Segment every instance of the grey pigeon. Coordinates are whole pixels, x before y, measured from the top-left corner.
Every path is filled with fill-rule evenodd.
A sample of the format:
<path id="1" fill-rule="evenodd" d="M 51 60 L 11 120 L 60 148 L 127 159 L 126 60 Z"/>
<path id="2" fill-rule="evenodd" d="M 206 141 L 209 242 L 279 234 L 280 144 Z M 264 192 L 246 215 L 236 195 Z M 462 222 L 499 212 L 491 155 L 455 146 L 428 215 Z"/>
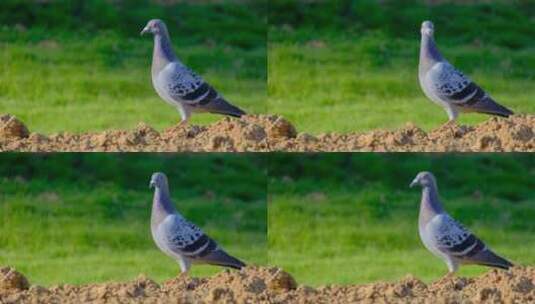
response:
<path id="1" fill-rule="evenodd" d="M 420 207 L 419 220 L 419 231 L 420 237 L 425 247 L 432 253 L 445 261 L 450 273 L 456 272 L 460 264 L 475 264 L 507 269 L 514 265 L 491 251 L 484 243 L 468 230 L 446 213 L 441 204 L 435 179 L 432 173 L 428 172 L 420 172 L 409 186 L 419 185 L 423 188 Z"/>
<path id="2" fill-rule="evenodd" d="M 240 117 L 245 114 L 245 112 L 226 101 L 216 90 L 190 69 L 181 62 L 175 55 L 173 51 L 166 25 L 162 20 L 154 19 L 149 21 L 140 34 L 151 33 L 154 35 L 154 46 L 151 72 L 153 85 L 159 96 L 169 104 L 177 108 L 181 116 L 181 123 L 186 123 L 193 112 L 208 112 Z"/>
<path id="3" fill-rule="evenodd" d="M 428 21 L 423 21 L 421 28 L 421 38 L 419 68 L 419 79 L 420 85 L 425 95 L 435 103 L 443 107 L 447 113 L 450 122 L 455 120 L 458 116 L 459 112 L 476 112 L 507 117 L 513 114 L 512 111 L 500 105 L 496 102 L 484 91 L 476 84 L 452 65 L 442 56 L 437 47 L 434 40 L 434 26 L 432 22 Z"/>
<path id="4" fill-rule="evenodd" d="M 182 273 L 186 273 L 190 268 L 192 263 L 217 265 L 236 269 L 240 269 L 246 265 L 244 263 L 226 253 L 215 241 L 205 234 L 202 230 L 179 214 L 173 206 L 170 198 L 168 184 L 166 175 L 158 172 L 153 174 L 150 181 L 150 186 L 155 188 L 152 208 L 151 221 L 151 230 L 153 239 L 160 250 L 178 262 Z"/>

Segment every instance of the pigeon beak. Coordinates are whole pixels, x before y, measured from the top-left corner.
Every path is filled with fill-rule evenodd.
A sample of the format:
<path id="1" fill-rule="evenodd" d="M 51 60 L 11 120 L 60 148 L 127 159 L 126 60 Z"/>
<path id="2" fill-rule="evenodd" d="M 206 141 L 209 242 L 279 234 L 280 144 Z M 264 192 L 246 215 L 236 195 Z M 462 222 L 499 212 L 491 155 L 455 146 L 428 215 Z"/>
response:
<path id="1" fill-rule="evenodd" d="M 156 184 L 155 182 L 151 180 L 149 184 L 149 188 L 153 188 L 157 185 Z"/>
<path id="2" fill-rule="evenodd" d="M 143 29 L 140 33 L 141 36 L 148 32 L 149 32 L 149 28 L 147 27 L 143 28 Z"/>
<path id="3" fill-rule="evenodd" d="M 415 179 L 410 183 L 409 187 L 411 188 L 417 185 L 418 184 L 418 180 L 416 179 Z"/>

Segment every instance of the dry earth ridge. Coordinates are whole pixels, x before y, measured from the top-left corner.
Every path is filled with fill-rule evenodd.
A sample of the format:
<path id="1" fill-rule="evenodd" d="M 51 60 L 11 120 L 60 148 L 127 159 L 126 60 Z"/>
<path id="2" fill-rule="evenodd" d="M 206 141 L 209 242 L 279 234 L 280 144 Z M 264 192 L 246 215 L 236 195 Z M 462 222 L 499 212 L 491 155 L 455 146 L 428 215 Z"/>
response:
<path id="1" fill-rule="evenodd" d="M 360 285 L 347 285 L 343 286 L 331 285 L 314 288 L 297 284 L 291 275 L 277 267 L 259 267 L 251 266 L 238 271 L 224 270 L 210 278 L 193 278 L 186 276 L 180 276 L 159 284 L 141 274 L 135 281 L 123 282 L 114 282 L 83 285 L 58 285 L 47 288 L 30 284 L 24 275 L 9 267 L 0 268 L 0 304 L 21 303 L 217 303 L 397 303 L 535 303 L 535 267 L 514 267 L 508 271 L 492 270 L 476 278 L 465 278 L 453 276 L 446 276 L 432 283 L 427 284 L 410 275 L 396 282 L 378 282 Z"/>
<path id="2" fill-rule="evenodd" d="M 0 116 L 0 151 L 107 151 L 216 151 L 227 152 L 256 151 L 260 152 L 277 151 L 303 152 L 308 151 L 363 151 L 382 152 L 387 151 L 400 152 L 409 151 L 446 152 L 450 151 L 519 152 L 535 151 L 535 115 L 515 115 L 508 118 L 499 118 L 493 117 L 476 126 L 444 125 L 427 133 L 411 123 L 397 130 L 377 130 L 361 133 L 324 133 L 315 136 L 307 133 L 298 133 L 295 127 L 287 120 L 280 116 L 272 115 L 246 115 L 240 119 L 224 118 L 215 123 L 205 126 L 190 125 L 186 126 L 177 125 L 160 132 L 141 122 L 134 130 L 110 130 L 101 132 L 78 134 L 60 133 L 47 136 L 30 131 L 19 119 L 6 113 Z"/>

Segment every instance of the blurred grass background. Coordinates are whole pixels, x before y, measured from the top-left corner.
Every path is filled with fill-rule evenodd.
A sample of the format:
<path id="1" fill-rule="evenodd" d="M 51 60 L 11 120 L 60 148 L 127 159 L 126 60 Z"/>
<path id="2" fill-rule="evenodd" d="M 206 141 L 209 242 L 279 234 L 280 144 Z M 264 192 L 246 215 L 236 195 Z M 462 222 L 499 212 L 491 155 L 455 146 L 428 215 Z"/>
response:
<path id="1" fill-rule="evenodd" d="M 266 160 L 256 154 L 204 154 L 191 155 L 155 154 L 13 154 L 1 153 L 0 159 L 0 265 L 11 265 L 27 276 L 32 284 L 49 285 L 63 283 L 77 284 L 92 282 L 132 280 L 141 273 L 161 282 L 179 275 L 179 265 L 158 250 L 150 235 L 150 216 L 153 191 L 148 186 L 152 172 L 161 171 L 168 175 L 172 199 L 178 211 L 199 226 L 229 252 L 248 263 L 265 264 L 267 260 Z M 191 276 L 205 276 L 221 271 L 221 267 L 197 265 L 192 267 Z"/>
<path id="2" fill-rule="evenodd" d="M 271 0 L 269 9 L 268 48 L 268 107 L 270 112 L 284 115 L 302 131 L 317 133 L 331 131 L 341 132 L 370 130 L 376 128 L 397 128 L 410 121 L 427 130 L 438 127 L 448 120 L 443 109 L 429 102 L 420 90 L 417 75 L 421 22 L 428 19 L 435 23 L 435 37 L 441 51 L 449 61 L 468 75 L 501 103 L 519 113 L 534 113 L 535 77 L 535 6 L 531 0 L 487 1 L 357 0 L 309 1 Z M 487 120 L 488 116 L 480 114 L 461 115 L 460 123 L 472 124 Z"/>
<path id="3" fill-rule="evenodd" d="M 486 242 L 496 252 L 521 265 L 535 265 L 535 255 L 535 155 L 525 154 L 382 154 L 367 153 L 335 154 L 275 154 L 270 157 L 269 166 L 268 232 L 269 264 L 279 266 L 293 274 L 300 283 L 313 285 L 330 284 L 351 284 L 400 279 L 410 273 L 427 282 L 438 279 L 448 272 L 444 262 L 426 250 L 419 239 L 417 226 L 421 189 L 410 189 L 409 184 L 419 171 L 429 170 L 436 175 L 442 203 L 448 212 Z M 463 266 L 459 272 L 459 276 L 472 276 L 488 271 L 484 266 Z"/>
<path id="4" fill-rule="evenodd" d="M 76 132 L 135 127 L 141 120 L 159 129 L 176 124 L 180 119 L 178 112 L 160 99 L 152 87 L 150 76 L 153 41 L 152 37 L 140 36 L 140 32 L 150 18 L 163 19 L 167 24 L 176 54 L 183 62 L 201 75 L 228 99 L 248 112 L 261 113 L 266 112 L 266 50 L 267 0 L 241 1 L 214 1 L 94 0 L 90 1 L 76 0 L 37 1 L 33 0 L 2 0 L 0 4 L 0 113 L 9 113 L 17 116 L 29 126 L 30 130 L 42 133 L 65 131 Z M 202 124 L 219 120 L 218 115 L 203 114 L 194 116 L 192 123 Z"/>

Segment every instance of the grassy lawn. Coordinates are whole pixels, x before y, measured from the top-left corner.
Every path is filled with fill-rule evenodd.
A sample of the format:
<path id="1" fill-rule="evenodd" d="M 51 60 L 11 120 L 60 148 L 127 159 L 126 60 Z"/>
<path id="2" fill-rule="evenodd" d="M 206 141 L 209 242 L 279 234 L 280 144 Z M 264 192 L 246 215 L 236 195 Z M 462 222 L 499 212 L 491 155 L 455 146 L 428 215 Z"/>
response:
<path id="1" fill-rule="evenodd" d="M 478 155 L 358 154 L 328 154 L 301 156 L 280 154 L 270 160 L 270 171 L 268 221 L 269 264 L 282 267 L 294 275 L 299 282 L 312 285 L 361 283 L 399 279 L 409 273 L 427 281 L 435 280 L 447 273 L 447 265 L 423 248 L 417 232 L 418 209 L 421 189 L 410 189 L 408 185 L 419 170 L 429 170 L 435 173 L 444 207 L 452 215 L 484 240 L 492 249 L 516 263 L 526 265 L 535 265 L 535 198 L 533 191 L 535 184 L 535 157 L 528 155 L 496 154 Z M 464 266 L 458 273 L 464 277 L 484 273 L 488 268 L 477 266 Z"/>
<path id="2" fill-rule="evenodd" d="M 321 1 L 304 4 L 296 1 L 276 0 L 270 2 L 268 57 L 268 108 L 270 112 L 283 115 L 292 121 L 299 130 L 312 133 L 362 131 L 378 128 L 397 128 L 410 121 L 427 130 L 437 127 L 447 121 L 446 113 L 439 107 L 428 101 L 421 91 L 417 76 L 421 21 L 428 19 L 434 21 L 436 39 L 441 51 L 449 61 L 467 74 L 501 103 L 519 113 L 534 113 L 535 45 L 532 38 L 535 34 L 535 9 L 526 2 L 516 1 L 511 4 L 500 1 L 470 5 L 441 4 L 428 6 L 419 1 L 358 1 Z M 458 120 L 464 124 L 474 124 L 489 119 L 485 114 L 465 114 Z"/>
<path id="3" fill-rule="evenodd" d="M 251 264 L 265 264 L 267 259 L 265 183 L 265 161 L 254 155 L 209 155 L 131 154 L 127 155 L 97 154 L 56 154 L 52 155 L 2 154 L 0 158 L 0 189 L 0 265 L 10 265 L 28 276 L 31 283 L 46 285 L 65 283 L 75 284 L 93 282 L 131 280 L 141 273 L 159 281 L 175 277 L 179 272 L 178 264 L 158 250 L 150 235 L 150 214 L 153 191 L 148 188 L 151 173 L 162 170 L 168 174 L 172 198 L 177 209 L 216 240 L 230 253 Z M 192 276 L 205 276 L 221 271 L 220 267 L 198 265 L 192 268 Z"/>
<path id="4" fill-rule="evenodd" d="M 139 33 L 149 19 L 160 18 L 167 22 L 176 54 L 186 64 L 200 74 L 229 100 L 248 112 L 255 113 L 266 112 L 266 7 L 263 1 L 194 4 L 182 3 L 166 6 L 155 5 L 148 1 L 124 1 L 116 5 L 109 1 L 73 1 L 61 0 L 48 3 L 9 0 L 0 2 L 0 113 L 10 113 L 22 119 L 32 131 L 47 133 L 63 131 L 81 132 L 134 127 L 142 121 L 160 129 L 176 124 L 180 119 L 178 112 L 160 99 L 154 90 L 150 78 L 150 70 L 153 42 L 151 37 L 140 37 Z M 193 117 L 192 124 L 203 124 L 219 120 L 218 115 L 202 114 Z"/>

